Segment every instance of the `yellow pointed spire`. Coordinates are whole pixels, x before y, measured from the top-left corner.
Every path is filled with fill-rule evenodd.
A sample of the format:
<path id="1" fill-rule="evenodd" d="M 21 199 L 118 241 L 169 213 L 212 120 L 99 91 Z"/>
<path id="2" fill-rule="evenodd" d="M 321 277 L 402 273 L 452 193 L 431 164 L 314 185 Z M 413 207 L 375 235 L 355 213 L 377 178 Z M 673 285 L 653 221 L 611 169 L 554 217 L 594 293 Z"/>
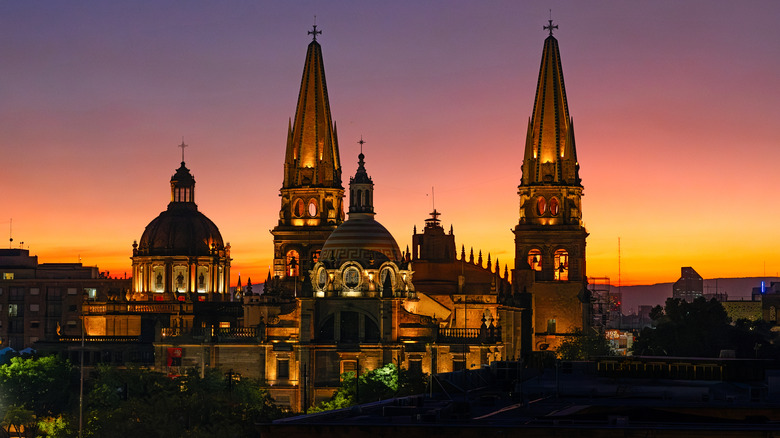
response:
<path id="1" fill-rule="evenodd" d="M 321 47 L 315 37 L 308 46 L 296 111 L 288 137 L 285 167 L 284 188 L 312 186 L 341 188 L 341 169 L 338 153 L 338 142 L 330 110 Z M 314 28 L 315 35 L 322 33 Z"/>
<path id="2" fill-rule="evenodd" d="M 545 39 L 532 117 L 529 123 L 524 157 L 522 185 L 549 184 L 556 185 L 579 186 L 580 182 L 571 119 L 569 112 L 559 49 L 557 40 L 552 34 L 553 29 L 557 29 L 550 19 L 550 25 L 543 28 L 551 33 Z"/>

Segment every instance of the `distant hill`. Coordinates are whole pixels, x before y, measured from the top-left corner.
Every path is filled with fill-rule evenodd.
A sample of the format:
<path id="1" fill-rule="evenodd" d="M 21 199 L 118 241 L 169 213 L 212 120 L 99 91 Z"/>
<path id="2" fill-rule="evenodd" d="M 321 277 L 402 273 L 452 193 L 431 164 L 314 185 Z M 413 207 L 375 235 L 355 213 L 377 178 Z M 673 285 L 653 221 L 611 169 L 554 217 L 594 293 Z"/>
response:
<path id="1" fill-rule="evenodd" d="M 636 313 L 639 305 L 663 305 L 667 298 L 671 298 L 673 282 L 648 285 L 623 286 L 619 289 L 622 293 L 622 306 L 624 314 Z M 704 294 L 723 293 L 727 294 L 729 300 L 750 299 L 752 288 L 759 287 L 763 280 L 767 288 L 773 282 L 780 282 L 780 277 L 747 277 L 743 278 L 728 278 L 704 279 Z M 611 286 L 611 291 L 617 291 L 617 287 Z"/>

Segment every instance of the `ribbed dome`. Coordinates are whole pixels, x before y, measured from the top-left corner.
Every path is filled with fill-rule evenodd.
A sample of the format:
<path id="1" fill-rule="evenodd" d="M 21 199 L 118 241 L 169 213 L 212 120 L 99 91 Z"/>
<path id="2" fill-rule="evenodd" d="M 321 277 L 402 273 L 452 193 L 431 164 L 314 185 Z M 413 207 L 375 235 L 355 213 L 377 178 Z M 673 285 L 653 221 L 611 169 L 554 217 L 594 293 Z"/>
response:
<path id="1" fill-rule="evenodd" d="M 147 226 L 139 242 L 137 255 L 164 256 L 201 256 L 210 255 L 212 246 L 218 251 L 224 248 L 222 237 L 216 225 L 203 214 L 199 212 L 194 204 L 178 203 L 171 203 L 167 210 L 163 212 Z"/>
<path id="2" fill-rule="evenodd" d="M 371 265 L 372 261 L 374 266 L 378 266 L 385 261 L 401 262 L 401 253 L 395 240 L 386 228 L 372 218 L 361 218 L 359 219 L 351 219 L 341 224 L 329 237 L 322 248 L 319 260 L 328 263 L 333 263 L 335 267 L 347 261 L 355 261 L 366 267 Z"/>

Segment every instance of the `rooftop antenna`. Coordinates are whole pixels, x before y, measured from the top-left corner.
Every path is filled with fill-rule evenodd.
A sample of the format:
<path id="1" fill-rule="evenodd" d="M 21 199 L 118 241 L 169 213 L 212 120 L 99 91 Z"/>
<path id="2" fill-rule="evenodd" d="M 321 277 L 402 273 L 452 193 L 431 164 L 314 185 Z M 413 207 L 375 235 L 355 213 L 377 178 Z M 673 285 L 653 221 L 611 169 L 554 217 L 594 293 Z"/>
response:
<path id="1" fill-rule="evenodd" d="M 621 246 L 620 237 L 618 237 L 618 293 L 620 293 L 621 283 Z"/>
<path id="2" fill-rule="evenodd" d="M 185 161 L 184 156 L 184 149 L 189 146 L 188 145 L 184 143 L 184 138 L 182 135 L 182 140 L 181 144 L 176 147 L 180 147 L 182 151 L 182 163 L 186 162 Z"/>
<path id="3" fill-rule="evenodd" d="M 9 224 L 9 249 L 12 249 L 12 244 L 13 240 L 12 235 L 12 219 L 11 217 Z"/>

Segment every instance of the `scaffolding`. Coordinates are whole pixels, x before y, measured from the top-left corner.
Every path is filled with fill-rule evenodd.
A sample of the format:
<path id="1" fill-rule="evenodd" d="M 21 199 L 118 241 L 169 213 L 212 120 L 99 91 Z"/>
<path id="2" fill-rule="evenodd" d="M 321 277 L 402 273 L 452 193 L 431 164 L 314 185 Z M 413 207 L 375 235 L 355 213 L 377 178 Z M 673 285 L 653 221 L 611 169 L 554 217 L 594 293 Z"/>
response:
<path id="1" fill-rule="evenodd" d="M 602 333 L 607 329 L 619 327 L 622 314 L 621 304 L 622 302 L 622 295 L 619 288 L 616 289 L 611 286 L 609 277 L 588 277 L 588 289 L 590 293 L 590 311 L 592 327 Z"/>

